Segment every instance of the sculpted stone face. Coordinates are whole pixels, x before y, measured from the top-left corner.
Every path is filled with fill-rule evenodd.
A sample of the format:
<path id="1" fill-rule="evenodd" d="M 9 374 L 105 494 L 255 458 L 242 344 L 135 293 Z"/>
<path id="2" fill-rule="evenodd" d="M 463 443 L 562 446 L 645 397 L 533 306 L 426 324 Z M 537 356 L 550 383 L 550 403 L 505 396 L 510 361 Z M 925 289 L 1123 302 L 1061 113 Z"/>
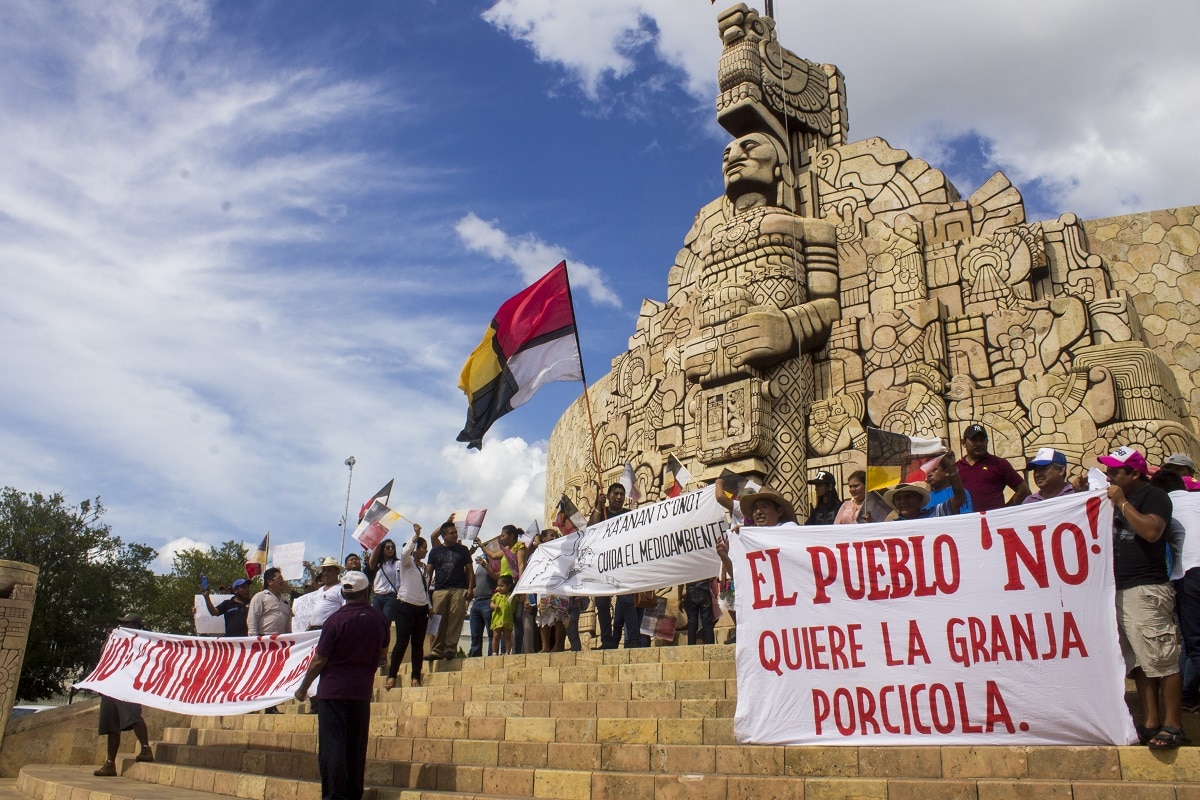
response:
<path id="1" fill-rule="evenodd" d="M 774 169 L 781 163 L 773 141 L 767 135 L 760 133 L 752 133 L 735 140 L 725 148 L 722 167 L 727 191 L 745 187 L 759 188 L 771 186 L 778 180 Z"/>

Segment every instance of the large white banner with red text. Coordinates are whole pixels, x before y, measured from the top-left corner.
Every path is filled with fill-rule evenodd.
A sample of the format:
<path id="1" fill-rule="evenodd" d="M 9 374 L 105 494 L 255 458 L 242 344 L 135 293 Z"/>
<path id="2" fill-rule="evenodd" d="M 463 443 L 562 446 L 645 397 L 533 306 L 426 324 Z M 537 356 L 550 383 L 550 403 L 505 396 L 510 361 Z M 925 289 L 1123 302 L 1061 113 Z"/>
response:
<path id="1" fill-rule="evenodd" d="M 241 638 L 212 638 L 179 636 L 122 628 L 112 631 L 94 671 L 74 686 L 118 699 L 160 709 L 201 716 L 233 715 L 268 708 L 290 699 L 304 676 L 319 637 L 320 632 Z M 309 694 L 319 694 L 315 687 Z"/>
<path id="2" fill-rule="evenodd" d="M 734 731 L 739 741 L 752 743 L 860 745 L 1127 744 L 1137 740 L 1125 703 L 1124 667 L 1117 635 L 1112 567 L 1112 506 L 1100 491 L 980 514 L 865 525 L 747 528 L 729 537 L 736 584 L 738 699 Z"/>

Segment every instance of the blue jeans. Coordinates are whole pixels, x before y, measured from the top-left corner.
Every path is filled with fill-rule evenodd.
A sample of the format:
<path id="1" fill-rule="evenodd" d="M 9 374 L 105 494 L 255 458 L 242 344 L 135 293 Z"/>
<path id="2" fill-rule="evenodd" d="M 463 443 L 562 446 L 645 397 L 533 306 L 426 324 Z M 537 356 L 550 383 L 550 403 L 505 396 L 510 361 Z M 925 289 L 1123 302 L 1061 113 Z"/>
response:
<path id="1" fill-rule="evenodd" d="M 1183 654 L 1181 658 L 1181 669 L 1183 685 L 1183 705 L 1194 705 L 1200 702 L 1200 568 L 1192 568 L 1187 571 L 1182 579 L 1175 581 L 1177 610 L 1183 642 Z"/>
<path id="2" fill-rule="evenodd" d="M 588 608 L 589 600 L 585 597 L 571 597 L 569 601 L 569 619 L 566 629 L 566 635 L 570 645 L 570 649 L 577 652 L 582 650 L 582 645 L 579 633 L 579 615 Z"/>
<path id="3" fill-rule="evenodd" d="M 490 607 L 491 597 L 473 599 L 469 611 L 469 619 L 471 635 L 471 645 L 468 657 L 474 657 L 483 656 L 484 639 L 487 643 L 487 654 L 492 655 L 490 628 L 492 612 Z"/>
<path id="4" fill-rule="evenodd" d="M 615 603 L 614 626 L 614 631 L 619 629 L 623 630 L 625 641 L 625 648 L 637 648 L 650 646 L 649 637 L 643 636 L 640 631 L 644 610 L 636 607 L 634 594 L 618 596 Z"/>

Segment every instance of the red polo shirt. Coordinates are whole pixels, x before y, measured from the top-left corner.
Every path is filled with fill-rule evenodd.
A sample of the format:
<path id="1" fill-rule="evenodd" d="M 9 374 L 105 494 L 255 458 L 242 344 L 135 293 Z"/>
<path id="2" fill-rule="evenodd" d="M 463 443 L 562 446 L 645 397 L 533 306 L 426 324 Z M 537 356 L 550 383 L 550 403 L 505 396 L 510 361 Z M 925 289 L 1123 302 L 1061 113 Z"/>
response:
<path id="1" fill-rule="evenodd" d="M 965 457 L 957 461 L 957 468 L 965 488 L 971 497 L 973 508 L 976 512 L 990 510 L 1004 506 L 1004 487 L 1016 490 L 1023 480 L 1007 460 L 993 454 L 989 453 L 982 459 L 972 466 Z"/>

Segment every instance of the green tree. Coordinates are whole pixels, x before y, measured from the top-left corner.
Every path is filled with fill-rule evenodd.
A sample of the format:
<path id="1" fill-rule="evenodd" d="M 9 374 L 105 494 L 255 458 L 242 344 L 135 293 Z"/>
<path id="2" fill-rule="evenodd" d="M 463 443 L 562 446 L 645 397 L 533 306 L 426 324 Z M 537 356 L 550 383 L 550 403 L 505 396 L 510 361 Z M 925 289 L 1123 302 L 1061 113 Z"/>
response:
<path id="1" fill-rule="evenodd" d="M 155 592 L 154 576 L 149 567 L 157 552 L 144 544 L 126 544 L 99 520 L 104 510 L 99 498 L 72 506 L 59 494 L 23 493 L 7 486 L 0 491 L 0 558 L 36 565 L 40 570 L 28 645 L 18 689 L 18 698 L 31 702 L 60 692 L 94 666 L 104 643 L 118 616 L 145 608 Z"/>
<path id="2" fill-rule="evenodd" d="M 195 635 L 193 612 L 195 595 L 201 592 L 201 577 L 207 577 L 211 591 L 215 593 L 220 586 L 229 586 L 238 578 L 245 578 L 246 548 L 238 542 L 230 540 L 217 547 L 210 546 L 207 551 L 195 547 L 179 551 L 174 555 L 171 574 L 156 577 L 157 588 L 153 603 L 147 608 L 146 617 L 147 625 L 150 629 L 163 632 L 190 635 Z"/>

